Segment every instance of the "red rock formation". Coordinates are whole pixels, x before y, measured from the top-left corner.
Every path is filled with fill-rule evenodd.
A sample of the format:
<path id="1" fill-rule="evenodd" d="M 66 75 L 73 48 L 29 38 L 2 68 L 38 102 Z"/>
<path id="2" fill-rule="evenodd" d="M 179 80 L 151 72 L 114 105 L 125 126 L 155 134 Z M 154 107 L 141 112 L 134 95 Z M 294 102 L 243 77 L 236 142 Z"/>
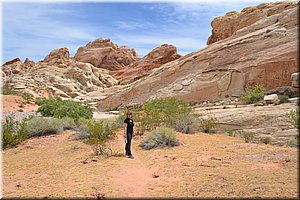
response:
<path id="1" fill-rule="evenodd" d="M 282 12 L 285 10 L 292 8 L 297 7 L 297 4 L 293 3 L 285 2 L 277 2 L 275 3 L 263 3 L 257 6 L 246 7 L 239 13 L 235 11 L 228 12 L 225 16 L 221 16 L 216 18 L 211 22 L 212 30 L 212 35 L 208 39 L 207 43 L 208 45 L 213 43 L 224 39 L 236 34 L 238 30 L 240 30 L 251 25 L 252 25 L 260 20 Z"/>
<path id="2" fill-rule="evenodd" d="M 8 65 L 10 65 L 17 62 L 21 62 L 21 60 L 19 58 L 15 58 L 15 59 L 8 61 L 3 64 L 3 66 Z"/>
<path id="3" fill-rule="evenodd" d="M 126 46 L 119 47 L 108 39 L 103 39 L 101 38 L 89 43 L 85 47 L 80 47 L 74 57 L 75 60 L 78 61 L 92 64 L 96 67 L 111 70 L 113 71 L 122 69 L 129 65 L 138 59 L 136 53 L 134 49 L 130 49 Z"/>
<path id="4" fill-rule="evenodd" d="M 161 45 L 161 46 L 154 49 L 149 53 L 141 59 L 131 64 L 125 68 L 121 70 L 119 70 L 111 74 L 118 80 L 120 80 L 121 85 L 122 84 L 126 84 L 134 81 L 141 78 L 142 77 L 149 75 L 152 69 L 157 68 L 164 64 L 177 59 L 181 57 L 182 56 L 177 53 L 177 50 L 175 46 L 166 44 Z"/>
<path id="5" fill-rule="evenodd" d="M 50 64 L 51 65 L 68 64 L 71 62 L 70 57 L 69 51 L 68 48 L 65 47 L 65 48 L 56 49 L 51 51 L 44 59 L 43 62 L 46 62 Z"/>

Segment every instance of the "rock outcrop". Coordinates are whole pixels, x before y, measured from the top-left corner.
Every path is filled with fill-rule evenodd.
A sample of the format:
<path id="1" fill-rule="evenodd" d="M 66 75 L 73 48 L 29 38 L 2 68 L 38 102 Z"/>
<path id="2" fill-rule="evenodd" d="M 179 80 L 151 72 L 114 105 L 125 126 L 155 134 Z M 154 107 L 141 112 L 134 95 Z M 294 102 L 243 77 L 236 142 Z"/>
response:
<path id="1" fill-rule="evenodd" d="M 208 45 L 213 43 L 227 38 L 233 35 L 238 34 L 238 31 L 250 26 L 256 23 L 257 27 L 258 26 L 266 23 L 261 19 L 271 18 L 275 19 L 273 21 L 269 19 L 269 23 L 273 23 L 278 19 L 277 15 L 289 9 L 297 7 L 297 4 L 288 2 L 277 2 L 273 3 L 263 3 L 257 6 L 253 6 L 244 8 L 241 12 L 232 11 L 225 14 L 225 16 L 221 16 L 216 18 L 211 22 L 212 30 L 212 35 L 208 39 L 207 43 Z M 257 29 L 252 29 L 253 32 Z"/>
<path id="2" fill-rule="evenodd" d="M 46 62 L 51 65 L 68 65 L 71 61 L 69 52 L 68 48 L 65 47 L 65 48 L 56 49 L 51 51 L 44 59 L 43 62 Z"/>
<path id="3" fill-rule="evenodd" d="M 122 69 L 129 65 L 138 59 L 137 55 L 134 49 L 131 49 L 126 46 L 119 47 L 108 39 L 103 39 L 101 38 L 87 44 L 86 46 L 80 47 L 74 57 L 75 60 L 78 61 L 91 64 L 98 68 L 102 68 L 107 69 L 113 71 Z"/>
<path id="4" fill-rule="evenodd" d="M 2 66 L 3 73 L 7 75 L 5 80 L 4 86 L 18 90 L 29 91 L 35 96 L 42 96 L 45 94 L 52 96 L 58 96 L 66 98 L 72 98 L 94 91 L 100 91 L 108 87 L 118 84 L 117 80 L 110 76 L 108 70 L 94 67 L 92 64 L 75 61 L 70 57 L 69 51 L 67 48 L 55 49 L 42 61 L 35 63 L 28 59 L 27 58 L 23 64 L 20 59 L 15 59 Z"/>
<path id="5" fill-rule="evenodd" d="M 17 74 L 24 70 L 24 67 L 22 61 L 18 58 L 16 58 L 12 60 L 7 62 L 2 65 L 2 70 L 6 75 Z"/>
<path id="6" fill-rule="evenodd" d="M 174 61 L 167 63 L 156 69 L 154 69 L 150 75 L 139 80 L 118 91 L 99 103 L 99 110 L 109 107 L 114 107 L 123 105 L 140 104 L 149 99 L 161 97 L 162 98 L 174 96 L 180 99 L 197 102 L 215 99 L 221 99 L 225 97 L 238 97 L 244 94 L 246 89 L 260 83 L 268 90 L 278 87 L 285 86 L 291 86 L 291 74 L 297 72 L 298 60 L 297 42 L 298 40 L 298 11 L 296 3 L 284 3 L 277 3 L 267 9 L 273 15 L 265 15 L 256 21 L 238 30 L 235 34 L 211 44 L 201 50 L 189 54 Z M 278 6 L 283 9 L 277 11 Z"/>
<path id="7" fill-rule="evenodd" d="M 149 53 L 141 59 L 127 66 L 126 68 L 119 70 L 112 74 L 116 79 L 120 81 L 121 84 L 127 84 L 139 79 L 145 76 L 149 75 L 152 69 L 157 68 L 164 64 L 177 59 L 181 57 L 182 56 L 177 53 L 177 50 L 175 46 L 166 44 L 162 44 L 161 46 L 154 49 Z"/>

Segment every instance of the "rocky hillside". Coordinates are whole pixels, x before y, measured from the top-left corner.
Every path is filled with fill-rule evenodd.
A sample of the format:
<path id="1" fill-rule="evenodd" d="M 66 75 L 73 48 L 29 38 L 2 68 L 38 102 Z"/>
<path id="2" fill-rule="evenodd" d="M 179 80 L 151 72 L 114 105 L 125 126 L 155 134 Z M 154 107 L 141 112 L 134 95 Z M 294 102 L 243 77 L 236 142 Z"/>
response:
<path id="1" fill-rule="evenodd" d="M 74 57 L 71 57 L 68 49 L 64 48 L 56 49 L 50 52 L 43 60 L 36 63 L 27 58 L 23 63 L 18 57 L 3 64 L 1 69 L 1 73 L 3 78 L 1 85 L 18 90 L 24 90 L 36 96 L 42 96 L 42 94 L 53 95 L 76 100 L 81 99 L 85 99 L 86 94 L 90 92 L 103 92 L 104 89 L 119 84 L 127 84 L 150 74 L 151 70 L 180 57 L 175 46 L 166 44 L 161 45 L 142 58 L 138 57 L 136 51 L 125 46 L 120 47 L 108 39 L 100 38 L 87 44 L 86 46 L 80 47 Z"/>
<path id="2" fill-rule="evenodd" d="M 4 86 L 10 88 L 27 91 L 37 97 L 45 95 L 49 96 L 54 95 L 67 98 L 71 98 L 93 91 L 103 90 L 105 88 L 110 87 L 118 83 L 118 81 L 109 75 L 109 70 L 94 67 L 92 64 L 76 61 L 70 57 L 69 50 L 65 47 L 60 49 L 55 49 L 41 61 L 36 63 L 26 59 L 24 63 L 19 59 L 15 59 L 6 63 L 2 67 L 2 69 L 5 74 Z"/>
<path id="3" fill-rule="evenodd" d="M 181 99 L 197 102 L 215 99 L 221 99 L 226 96 L 231 97 L 238 97 L 244 94 L 246 89 L 256 84 L 261 84 L 268 89 L 272 89 L 283 86 L 291 86 L 291 74 L 297 71 L 297 58 L 298 22 L 297 17 L 298 13 L 297 4 L 292 2 L 261 4 L 255 7 L 247 8 L 240 13 L 236 12 L 229 12 L 222 18 L 216 18 L 212 24 L 214 33 L 208 40 L 209 45 L 203 49 L 189 54 L 174 61 L 167 63 L 156 69 L 148 76 L 137 81 L 118 91 L 104 100 L 99 105 L 99 110 L 122 105 L 139 104 L 149 99 L 159 97 L 167 97 L 174 96 Z M 229 28 L 232 26 L 238 28 Z M 230 31 L 226 31 L 228 27 Z"/>
<path id="4" fill-rule="evenodd" d="M 154 49 L 149 53 L 141 59 L 127 66 L 126 68 L 119 70 L 112 74 L 117 80 L 120 80 L 121 84 L 127 84 L 146 76 L 149 75 L 152 69 L 157 68 L 164 64 L 177 59 L 181 57 L 182 56 L 177 53 L 177 50 L 175 46 L 166 44 L 162 44 L 161 46 Z"/>

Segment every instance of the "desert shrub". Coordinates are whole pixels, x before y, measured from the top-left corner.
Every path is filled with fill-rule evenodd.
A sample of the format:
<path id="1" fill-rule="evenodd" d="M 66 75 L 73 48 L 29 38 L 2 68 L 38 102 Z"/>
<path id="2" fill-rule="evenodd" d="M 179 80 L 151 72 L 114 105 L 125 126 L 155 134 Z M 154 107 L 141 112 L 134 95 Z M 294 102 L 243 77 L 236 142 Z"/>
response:
<path id="1" fill-rule="evenodd" d="M 188 115 L 178 116 L 178 117 L 175 121 L 175 122 L 172 126 L 176 131 L 188 134 L 191 133 L 195 133 L 197 130 L 197 126 L 199 122 L 198 116 L 193 114 Z"/>
<path id="2" fill-rule="evenodd" d="M 64 130 L 73 130 L 77 129 L 77 124 L 76 124 L 74 119 L 69 117 L 65 117 L 61 119 L 62 125 Z"/>
<path id="3" fill-rule="evenodd" d="M 76 126 L 77 134 L 75 135 L 75 139 L 77 140 L 81 140 L 88 139 L 90 135 L 89 128 L 89 124 L 91 120 L 92 119 L 79 118 L 77 122 L 76 121 Z"/>
<path id="4" fill-rule="evenodd" d="M 59 98 L 51 98 L 49 99 L 41 98 L 36 101 L 36 103 L 40 106 L 37 111 L 38 112 L 42 114 L 42 116 L 60 118 L 69 117 L 73 119 L 74 119 L 76 123 L 80 117 L 81 118 L 91 119 L 93 115 L 92 110 L 89 106 L 83 105 L 77 102 L 75 102 L 68 100 L 64 100 L 64 101 Z"/>
<path id="5" fill-rule="evenodd" d="M 26 122 L 26 127 L 29 133 L 30 138 L 31 137 L 35 137 L 53 134 L 59 134 L 63 132 L 64 128 L 63 121 L 60 119 L 48 117 L 46 118 L 45 118 L 36 117 L 31 119 Z"/>
<path id="6" fill-rule="evenodd" d="M 298 92 L 295 92 L 289 88 L 287 88 L 284 92 L 284 94 L 282 95 L 288 96 L 290 98 L 297 97 L 298 96 Z"/>
<path id="7" fill-rule="evenodd" d="M 114 121 L 105 119 L 106 120 L 90 120 L 88 126 L 89 135 L 88 139 L 88 143 L 92 145 L 95 155 L 112 155 L 113 153 L 112 149 L 108 148 L 107 144 L 109 140 L 115 137 L 116 133 L 115 134 L 116 126 L 116 125 Z"/>
<path id="8" fill-rule="evenodd" d="M 33 100 L 35 100 L 33 95 L 27 92 L 23 92 L 22 95 L 22 97 L 25 102 L 26 103 L 30 103 L 35 101 Z"/>
<path id="9" fill-rule="evenodd" d="M 174 124 L 177 119 L 180 118 L 177 116 L 182 116 L 190 114 L 192 110 L 185 101 L 177 100 L 177 99 L 173 97 L 173 98 L 160 99 L 156 99 L 150 100 L 144 103 L 143 108 L 144 113 L 142 117 L 141 122 L 142 127 L 146 130 L 150 130 L 154 129 L 154 128 L 162 125 L 166 126 L 170 126 Z"/>
<path id="10" fill-rule="evenodd" d="M 226 129 L 226 131 L 225 131 L 229 137 L 230 136 L 235 137 L 234 131 L 231 129 Z"/>
<path id="11" fill-rule="evenodd" d="M 207 113 L 206 115 L 201 115 L 199 119 L 199 124 L 201 128 L 202 131 L 206 133 L 208 133 L 212 132 L 212 128 L 213 130 L 217 125 L 217 120 L 215 116 L 211 113 Z"/>
<path id="12" fill-rule="evenodd" d="M 18 92 L 10 88 L 2 88 L 1 93 L 4 95 L 16 95 L 17 93 Z"/>
<path id="13" fill-rule="evenodd" d="M 238 133 L 243 139 L 244 137 L 245 142 L 248 143 L 252 141 L 253 141 L 254 137 L 254 134 L 250 132 L 240 131 L 238 131 Z"/>
<path id="14" fill-rule="evenodd" d="M 289 98 L 288 96 L 284 95 L 279 95 L 279 104 L 283 103 L 287 103 Z"/>
<path id="15" fill-rule="evenodd" d="M 2 139 L 3 149 L 10 148 L 8 147 L 13 147 L 17 145 L 28 138 L 28 132 L 25 125 L 25 120 L 21 121 L 14 121 L 12 117 L 11 116 L 7 116 L 4 121 L 2 125 Z"/>
<path id="16" fill-rule="evenodd" d="M 255 103 L 261 100 L 263 100 L 263 98 L 266 94 L 266 89 L 261 85 L 255 85 L 254 87 L 247 91 L 245 95 L 241 97 L 241 101 L 242 101 L 249 104 L 250 103 Z"/>
<path id="17" fill-rule="evenodd" d="M 272 140 L 271 137 L 264 137 L 260 139 L 261 142 L 265 144 L 269 144 L 271 141 Z"/>
<path id="18" fill-rule="evenodd" d="M 288 120 L 293 126 L 299 130 L 299 110 L 297 109 L 293 109 L 295 110 L 292 110 L 286 114 L 286 116 Z"/>
<path id="19" fill-rule="evenodd" d="M 169 128 L 165 127 L 158 127 L 158 128 L 150 132 L 147 138 L 141 142 L 139 146 L 147 150 L 158 147 L 165 147 L 169 146 L 170 147 L 179 145 L 179 141 L 176 138 L 176 132 L 173 130 Z"/>

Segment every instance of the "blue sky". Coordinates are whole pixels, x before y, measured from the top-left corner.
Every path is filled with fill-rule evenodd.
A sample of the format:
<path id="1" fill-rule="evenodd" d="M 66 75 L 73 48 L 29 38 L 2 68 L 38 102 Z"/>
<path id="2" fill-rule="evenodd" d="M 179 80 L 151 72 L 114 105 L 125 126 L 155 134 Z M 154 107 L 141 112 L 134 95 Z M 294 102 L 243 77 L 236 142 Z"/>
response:
<path id="1" fill-rule="evenodd" d="M 210 3 L 204 1 L 198 2 L 154 2 L 150 3 L 134 2 L 92 2 L 84 3 L 76 2 L 54 3 L 20 2 L 3 2 L 2 7 L 2 63 L 17 57 L 24 61 L 26 57 L 36 61 L 42 60 L 51 50 L 63 47 L 69 48 L 72 57 L 78 48 L 98 38 L 109 38 L 120 46 L 125 45 L 135 49 L 139 56 L 143 56 L 156 47 L 164 43 L 172 44 L 176 46 L 179 53 L 183 55 L 204 48 L 211 31 L 210 23 L 215 17 L 223 15 L 227 12 L 234 10 L 239 11 L 245 7 L 261 4 L 262 0 L 239 1 L 214 1 Z"/>

